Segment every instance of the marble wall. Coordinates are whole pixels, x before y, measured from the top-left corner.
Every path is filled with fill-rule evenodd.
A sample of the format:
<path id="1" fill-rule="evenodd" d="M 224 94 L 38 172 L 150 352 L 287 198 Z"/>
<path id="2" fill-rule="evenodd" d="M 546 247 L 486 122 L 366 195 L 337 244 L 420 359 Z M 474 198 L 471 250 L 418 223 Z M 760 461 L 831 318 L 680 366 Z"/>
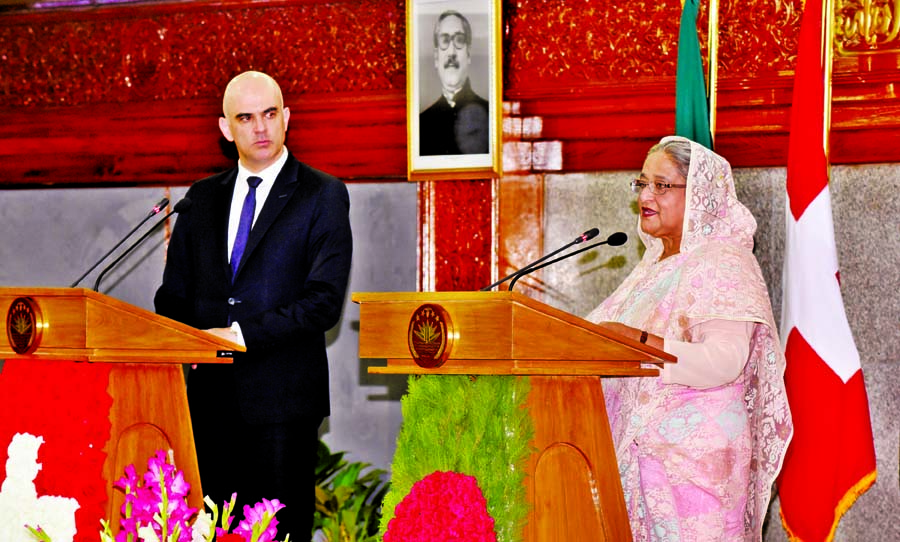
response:
<path id="1" fill-rule="evenodd" d="M 836 542 L 863 540 L 900 540 L 900 525 L 895 521 L 900 499 L 898 483 L 898 440 L 900 436 L 900 392 L 895 384 L 900 380 L 900 274 L 900 164 L 833 167 L 831 185 L 836 239 L 846 311 L 860 355 L 869 397 L 878 466 L 878 481 L 848 512 L 837 528 Z M 585 315 L 613 290 L 640 258 L 642 247 L 636 234 L 637 210 L 627 184 L 637 171 L 620 171 L 591 174 L 547 176 L 545 186 L 545 246 L 548 252 L 593 226 L 601 228 L 600 240 L 613 231 L 625 231 L 630 237 L 625 246 L 599 248 L 545 269 L 540 281 L 522 281 L 521 291 L 579 315 Z M 736 170 L 735 178 L 739 199 L 749 207 L 758 221 L 755 252 L 767 281 L 777 321 L 781 313 L 781 271 L 784 243 L 784 168 Z M 787 540 L 779 520 L 777 499 L 772 506 L 764 540 L 771 542 Z"/>

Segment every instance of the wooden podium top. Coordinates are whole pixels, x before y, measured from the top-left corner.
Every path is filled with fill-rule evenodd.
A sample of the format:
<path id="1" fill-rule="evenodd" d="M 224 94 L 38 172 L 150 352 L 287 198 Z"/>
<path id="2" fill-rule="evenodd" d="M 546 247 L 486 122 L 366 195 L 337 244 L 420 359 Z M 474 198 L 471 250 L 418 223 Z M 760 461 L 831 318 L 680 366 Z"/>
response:
<path id="1" fill-rule="evenodd" d="M 603 376 L 654 376 L 661 363 L 675 362 L 676 358 L 670 354 L 620 335 L 583 319 L 515 292 L 504 291 L 480 292 L 406 292 L 354 293 L 351 298 L 360 305 L 360 337 L 359 354 L 361 358 L 383 358 L 388 360 L 387 367 L 369 367 L 371 373 L 428 374 L 594 375 Z M 427 352 L 421 356 L 423 342 L 431 341 L 439 359 L 432 362 Z M 426 365 L 437 363 L 435 367 L 422 367 L 423 358 Z"/>
<path id="2" fill-rule="evenodd" d="M 0 321 L 0 359 L 33 359 L 101 362 L 184 363 L 230 363 L 233 352 L 246 350 L 243 346 L 105 295 L 84 288 L 4 287 L 0 289 L 0 308 L 3 312 Z"/>

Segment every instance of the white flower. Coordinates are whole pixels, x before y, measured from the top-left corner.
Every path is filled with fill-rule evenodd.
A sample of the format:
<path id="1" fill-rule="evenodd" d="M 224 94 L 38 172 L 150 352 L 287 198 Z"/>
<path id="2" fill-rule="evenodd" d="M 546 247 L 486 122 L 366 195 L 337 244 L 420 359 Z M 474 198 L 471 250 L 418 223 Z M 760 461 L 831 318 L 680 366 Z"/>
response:
<path id="1" fill-rule="evenodd" d="M 76 532 L 75 511 L 80 507 L 76 499 L 54 496 L 39 496 L 33 481 L 43 465 L 37 462 L 39 448 L 44 441 L 43 437 L 24 433 L 16 433 L 11 440 L 7 450 L 6 477 L 0 485 L 0 539 L 4 542 L 26 542 L 34 540 L 26 525 L 36 528 L 40 527 L 47 536 L 57 542 L 71 542 Z"/>
<path id="2" fill-rule="evenodd" d="M 191 542 L 209 542 L 209 535 L 213 529 L 212 518 L 210 514 L 204 511 L 199 513 L 192 527 L 192 535 Z"/>

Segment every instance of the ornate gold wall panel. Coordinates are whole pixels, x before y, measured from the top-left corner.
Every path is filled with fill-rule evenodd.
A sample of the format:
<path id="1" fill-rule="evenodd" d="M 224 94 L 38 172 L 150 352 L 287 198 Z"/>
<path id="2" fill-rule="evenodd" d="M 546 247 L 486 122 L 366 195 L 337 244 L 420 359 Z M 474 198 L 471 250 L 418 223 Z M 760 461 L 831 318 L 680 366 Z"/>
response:
<path id="1" fill-rule="evenodd" d="M 0 107 L 71 105 L 218 98 L 230 77 L 249 68 L 268 72 L 280 82 L 286 94 L 403 90 L 405 86 L 405 14 L 403 1 L 360 0 L 326 3 L 297 0 L 284 2 L 164 4 L 18 14 L 0 14 Z"/>
<path id="2" fill-rule="evenodd" d="M 291 107 L 309 121 L 292 127 L 289 145 L 317 165 L 348 179 L 405 179 L 406 114 L 402 107 L 406 75 L 404 2 L 399 0 L 263 0 L 252 2 L 197 2 L 0 14 L 0 106 L 7 121 L 0 129 L 0 160 L 9 165 L 4 183 L 12 185 L 187 183 L 229 161 L 207 142 L 218 137 L 214 120 L 223 87 L 231 76 L 248 68 L 268 71 L 281 82 Z M 505 100 L 520 102 L 523 115 L 542 117 L 542 137 L 562 147 L 561 172 L 624 168 L 638 160 L 645 145 L 674 130 L 674 82 L 681 3 L 677 0 L 509 0 L 503 4 Z M 780 165 L 785 161 L 797 37 L 803 4 L 801 0 L 722 0 L 719 4 L 719 35 L 716 144 L 737 166 Z M 890 143 L 900 132 L 897 94 L 899 8 L 882 0 L 837 0 L 840 54 L 835 56 L 832 162 L 900 161 L 900 150 Z M 698 27 L 705 56 L 709 2 L 703 2 Z"/>
<path id="3" fill-rule="evenodd" d="M 835 0 L 835 17 L 834 28 L 836 53 L 845 56 L 900 52 L 900 3 L 892 0 Z"/>
<path id="4" fill-rule="evenodd" d="M 720 0 L 719 29 L 720 42 L 719 59 L 719 78 L 747 78 L 772 76 L 793 70 L 796 60 L 797 46 L 803 3 L 799 0 Z"/>

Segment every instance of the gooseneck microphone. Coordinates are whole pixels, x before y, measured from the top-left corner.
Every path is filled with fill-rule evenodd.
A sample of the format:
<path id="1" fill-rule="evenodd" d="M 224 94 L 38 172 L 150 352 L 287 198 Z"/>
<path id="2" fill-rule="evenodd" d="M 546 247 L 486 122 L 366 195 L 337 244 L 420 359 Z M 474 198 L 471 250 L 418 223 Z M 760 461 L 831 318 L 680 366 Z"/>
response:
<path id="1" fill-rule="evenodd" d="M 592 239 L 599 234 L 599 228 L 593 228 L 586 231 L 567 244 L 560 248 L 530 263 L 526 266 L 512 273 L 488 286 L 481 288 L 481 291 L 488 291 L 495 287 L 520 274 L 527 272 L 536 265 L 548 259 L 562 251 L 567 249 L 575 245 Z"/>
<path id="2" fill-rule="evenodd" d="M 530 267 L 517 274 L 510 283 L 509 290 L 512 290 L 517 280 L 523 276 L 537 270 L 573 256 L 592 249 L 604 244 L 612 246 L 619 246 L 627 242 L 628 236 L 623 232 L 615 232 L 609 236 L 606 240 L 587 246 L 549 261 L 545 262 L 540 265 Z"/>
<path id="3" fill-rule="evenodd" d="M 167 206 L 169 202 L 168 198 L 164 197 L 151 209 L 149 214 L 142 220 L 111 249 L 107 252 L 98 260 L 82 275 L 70 285 L 70 289 L 76 286 L 103 261 L 108 257 L 144 224 L 151 218 L 159 213 Z"/>
<path id="4" fill-rule="evenodd" d="M 186 197 L 176 203 L 172 211 L 168 213 L 142 235 L 137 241 L 132 244 L 100 273 L 95 281 L 93 291 L 99 291 L 99 286 L 101 281 L 107 272 L 114 268 L 117 264 L 136 248 L 154 232 L 163 223 L 171 216 L 176 213 L 182 213 L 190 209 L 192 203 L 190 199 Z"/>

